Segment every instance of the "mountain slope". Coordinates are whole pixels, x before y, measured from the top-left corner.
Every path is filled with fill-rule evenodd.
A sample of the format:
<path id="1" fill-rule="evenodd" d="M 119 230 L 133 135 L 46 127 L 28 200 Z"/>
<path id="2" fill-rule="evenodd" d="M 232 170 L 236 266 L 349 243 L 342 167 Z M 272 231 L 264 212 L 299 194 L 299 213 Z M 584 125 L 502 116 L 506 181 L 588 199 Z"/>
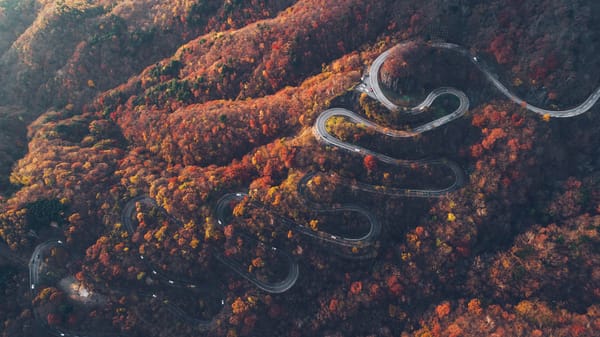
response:
<path id="1" fill-rule="evenodd" d="M 0 236 L 14 253 L 27 260 L 39 243 L 59 237 L 65 248 L 50 248 L 36 270 L 45 276 L 31 290 L 26 271 L 10 266 L 9 254 L 0 255 L 2 336 L 42 336 L 48 333 L 106 330 L 130 336 L 342 336 L 468 336 L 512 334 L 592 336 L 600 326 L 598 264 L 600 123 L 598 104 L 574 119 L 549 119 L 526 111 L 500 95 L 466 57 L 431 48 L 430 40 L 463 44 L 505 84 L 529 103 L 555 110 L 579 105 L 600 83 L 598 3 L 583 0 L 485 1 L 258 1 L 44 1 L 18 2 L 0 0 L 0 161 Z M 335 106 L 350 109 L 388 128 L 407 129 L 457 108 L 452 97 L 438 99 L 422 118 L 387 110 L 378 102 L 355 89 L 371 63 L 383 52 L 400 43 L 404 47 L 381 67 L 382 89 L 399 104 L 418 103 L 436 87 L 453 86 L 467 93 L 471 107 L 464 117 L 414 138 L 394 140 L 343 118 L 328 120 L 327 129 L 340 140 L 400 158 L 450 158 L 464 169 L 465 186 L 441 198 L 404 198 L 383 193 L 393 188 L 434 189 L 453 180 L 446 170 L 432 165 L 392 165 L 318 142 L 313 126 L 320 113 Z M 384 227 L 374 247 L 375 255 L 353 260 L 365 247 L 341 248 L 308 235 L 281 218 L 336 236 L 365 234 L 365 219 L 351 210 L 321 214 L 318 208 L 345 205 L 366 208 Z M 278 252 L 285 252 L 300 263 L 300 277 L 290 290 L 280 295 L 262 291 L 218 261 L 224 256 L 237 259 L 241 270 L 261 280 L 282 279 L 288 267 Z M 94 306 L 73 303 L 58 279 L 78 284 L 101 297 Z M 249 193 L 249 198 L 231 207 L 233 216 L 223 224 L 215 207 L 223 195 L 233 192 Z M 146 195 L 158 205 L 139 204 L 121 215 L 129 199 Z M 311 171 L 317 173 L 302 187 L 302 178 Z M 369 191 L 359 190 L 360 183 L 377 185 Z M 172 287 L 168 281 L 202 285 Z M 217 317 L 207 328 L 198 321 Z"/>

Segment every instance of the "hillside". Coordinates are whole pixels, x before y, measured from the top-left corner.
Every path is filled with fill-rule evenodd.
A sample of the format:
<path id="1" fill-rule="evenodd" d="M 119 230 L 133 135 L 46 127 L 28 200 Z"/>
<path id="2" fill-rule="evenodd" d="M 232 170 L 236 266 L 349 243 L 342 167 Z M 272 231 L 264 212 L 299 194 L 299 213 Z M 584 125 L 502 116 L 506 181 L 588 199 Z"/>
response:
<path id="1" fill-rule="evenodd" d="M 89 335 L 136 336 L 445 336 L 592 336 L 600 327 L 600 102 L 571 118 L 551 118 L 550 113 L 533 113 L 530 105 L 553 111 L 570 109 L 596 97 L 600 83 L 600 4 L 590 0 L 470 1 L 255 0 L 249 1 L 24 1 L 0 0 L 0 289 L 1 336 Z M 390 53 L 377 74 L 381 92 L 369 87 L 368 68 L 388 49 Z M 379 125 L 353 121 L 351 112 L 336 115 L 321 123 L 317 117 L 330 108 L 344 108 Z M 445 93 L 418 114 L 411 110 L 438 87 Z M 486 75 L 486 71 L 524 101 L 515 105 Z M 464 54 L 442 47 L 441 41 L 466 47 Z M 448 121 L 416 133 L 432 120 Z M 398 109 L 385 109 L 382 94 Z"/>

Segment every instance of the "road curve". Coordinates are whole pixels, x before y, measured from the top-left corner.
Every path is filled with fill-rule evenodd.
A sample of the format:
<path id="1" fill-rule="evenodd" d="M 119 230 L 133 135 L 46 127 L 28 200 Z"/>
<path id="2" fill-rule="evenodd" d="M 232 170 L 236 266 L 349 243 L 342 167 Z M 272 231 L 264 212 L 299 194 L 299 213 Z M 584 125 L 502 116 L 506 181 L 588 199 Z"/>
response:
<path id="1" fill-rule="evenodd" d="M 447 88 L 440 88 L 431 93 L 423 102 L 413 109 L 422 110 L 427 107 L 439 96 L 445 94 L 450 94 L 458 96 L 461 103 L 457 109 L 450 114 L 420 126 L 409 131 L 396 130 L 381 126 L 370 121 L 349 110 L 341 108 L 335 108 L 329 109 L 320 114 L 314 125 L 313 130 L 316 137 L 325 143 L 353 153 L 365 156 L 370 155 L 385 163 L 404 167 L 432 165 L 440 165 L 449 168 L 454 176 L 454 180 L 452 184 L 444 188 L 438 189 L 410 189 L 388 188 L 382 191 L 371 185 L 358 183 L 357 187 L 376 193 L 380 193 L 397 196 L 418 197 L 440 197 L 458 189 L 464 184 L 465 179 L 463 170 L 456 163 L 445 159 L 407 160 L 394 158 L 341 140 L 332 135 L 326 128 L 326 121 L 333 117 L 345 117 L 355 123 L 363 125 L 368 128 L 385 135 L 395 138 L 401 138 L 412 137 L 421 133 L 432 130 L 463 115 L 468 110 L 468 100 L 462 92 L 455 92 Z"/>
<path id="2" fill-rule="evenodd" d="M 573 117 L 587 112 L 600 98 L 600 87 L 593 91 L 587 99 L 579 105 L 573 108 L 564 110 L 550 110 L 537 107 L 528 103 L 517 96 L 498 80 L 498 77 L 493 73 L 480 61 L 478 57 L 471 54 L 469 50 L 457 44 L 442 42 L 431 42 L 426 45 L 435 48 L 449 50 L 457 53 L 465 57 L 479 69 L 483 73 L 485 77 L 496 89 L 513 102 L 537 114 L 557 118 L 564 118 Z M 372 64 L 367 75 L 363 79 L 363 83 L 356 88 L 359 90 L 367 93 L 373 98 L 377 100 L 389 109 L 394 111 L 400 108 L 386 97 L 381 88 L 379 82 L 379 72 L 381 67 L 390 55 L 395 47 L 393 47 L 378 56 Z"/>
<path id="3" fill-rule="evenodd" d="M 254 275 L 246 271 L 247 269 L 240 265 L 239 263 L 220 254 L 214 255 L 217 259 L 229 267 L 239 275 L 246 279 L 262 290 L 272 293 L 282 293 L 290 289 L 296 282 L 299 276 L 299 267 L 297 263 L 290 254 L 273 246 L 269 246 L 262 242 L 254 238 L 244 235 L 248 239 L 258 242 L 258 244 L 275 251 L 286 259 L 288 264 L 288 270 L 287 275 L 283 280 L 276 282 L 267 282 L 261 281 Z M 215 207 L 215 212 L 218 224 L 224 227 L 227 222 L 227 216 L 229 205 L 233 202 L 238 202 L 244 199 L 247 195 L 243 193 L 229 193 L 221 197 L 218 201 Z"/>
<path id="4" fill-rule="evenodd" d="M 545 115 L 556 118 L 564 118 L 573 117 L 587 112 L 600 98 L 600 87 L 591 93 L 586 100 L 579 105 L 573 108 L 564 110 L 548 110 L 534 106 L 521 99 L 514 94 L 505 86 L 499 81 L 497 76 L 492 73 L 484 64 L 480 62 L 478 56 L 472 56 L 467 49 L 457 44 L 441 42 L 433 42 L 429 44 L 431 47 L 450 50 L 466 57 L 478 68 L 493 85 L 497 89 L 505 96 L 515 103 L 520 105 L 528 110 L 541 115 Z"/>
<path id="5" fill-rule="evenodd" d="M 51 240 L 38 245 L 35 249 L 29 262 L 30 290 L 32 294 L 32 298 L 35 298 L 36 292 L 39 288 L 40 279 L 39 275 L 41 267 L 43 267 L 43 253 L 52 248 L 57 247 L 64 247 L 64 242 L 60 240 Z M 143 296 L 160 300 L 167 309 L 176 316 L 190 324 L 194 325 L 201 330 L 207 330 L 213 327 L 217 321 L 213 320 L 203 320 L 194 318 L 185 313 L 182 309 L 170 303 L 169 298 L 162 298 L 155 294 L 151 293 L 144 293 Z M 47 331 L 55 336 L 62 337 L 112 337 L 125 336 L 120 334 L 98 333 L 93 334 L 60 329 L 49 325 L 45 319 L 34 309 L 34 314 L 37 320 Z M 220 301 L 223 305 L 224 300 Z"/>
<path id="6" fill-rule="evenodd" d="M 155 299 L 161 300 L 167 310 L 176 316 L 199 329 L 204 330 L 209 330 L 215 325 L 218 314 L 210 320 L 197 319 L 190 316 L 180 308 L 170 303 L 167 298 L 162 298 L 155 293 L 145 294 L 145 296 Z M 138 203 L 153 207 L 158 207 L 155 200 L 146 195 L 140 195 L 129 200 L 123 208 L 121 215 L 121 222 L 131 237 L 138 227 L 133 225 L 132 220 L 134 214 Z M 190 280 L 180 279 L 161 272 L 160 269 L 155 267 L 144 254 L 139 254 L 140 259 L 153 274 L 151 275 L 159 280 L 166 286 L 193 289 L 202 287 L 203 286 Z M 173 221 L 182 226 L 184 226 L 180 221 L 163 210 L 166 215 Z M 225 299 L 221 298 L 221 305 L 225 305 Z"/>
<path id="7" fill-rule="evenodd" d="M 392 47 L 381 54 L 374 60 L 369 69 L 369 73 L 362 78 L 363 82 L 357 86 L 357 90 L 367 93 L 368 95 L 377 100 L 387 108 L 392 111 L 395 111 L 399 109 L 399 107 L 388 99 L 383 92 L 379 84 L 379 71 L 384 62 L 385 62 L 393 50 Z"/>
<path id="8" fill-rule="evenodd" d="M 375 216 L 371 212 L 360 206 L 351 204 L 346 204 L 331 208 L 324 208 L 315 203 L 308 204 L 312 210 L 321 213 L 330 213 L 346 211 L 360 214 L 364 216 L 369 224 L 369 231 L 359 237 L 345 237 L 321 231 L 316 231 L 306 226 L 300 224 L 286 217 L 279 214 L 274 210 L 264 204 L 253 201 L 248 202 L 254 207 L 266 210 L 279 220 L 280 224 L 293 231 L 313 239 L 318 242 L 325 242 L 337 247 L 362 249 L 374 245 L 381 231 L 381 224 Z M 249 196 L 245 193 L 232 193 L 222 197 L 217 206 L 217 216 L 219 223 L 226 223 L 226 218 L 224 209 L 228 202 L 235 201 L 240 201 Z M 305 196 L 306 201 L 309 201 L 304 194 L 304 188 L 305 184 L 299 183 L 299 194 Z M 303 177 L 301 181 L 303 181 L 313 176 L 308 174 Z M 350 258 L 361 258 L 355 254 Z"/>
<path id="9" fill-rule="evenodd" d="M 133 215 L 135 214 L 136 206 L 139 203 L 152 207 L 158 207 L 157 203 L 153 199 L 146 195 L 141 195 L 129 200 L 124 207 L 121 213 L 121 222 L 125 227 L 131 237 L 135 232 L 138 226 L 134 226 L 132 222 Z M 139 258 L 147 267 L 151 272 L 154 277 L 169 286 L 193 288 L 199 287 L 200 285 L 194 283 L 189 280 L 181 279 L 163 273 L 157 268 L 151 264 L 144 254 L 139 254 Z M 182 226 L 178 219 L 173 217 L 165 211 L 164 213 L 173 221 L 174 221 Z"/>
<path id="10" fill-rule="evenodd" d="M 30 289 L 33 295 L 39 283 L 39 277 L 40 267 L 42 267 L 42 253 L 46 251 L 46 249 L 64 246 L 63 241 L 59 240 L 50 240 L 36 246 L 33 252 L 29 262 L 29 267 Z"/>
<path id="11" fill-rule="evenodd" d="M 226 257 L 215 249 L 211 249 L 213 255 L 216 259 L 253 284 L 260 289 L 272 293 L 281 293 L 290 289 L 295 283 L 298 277 L 299 271 L 298 264 L 288 254 L 283 251 L 276 252 L 281 255 L 288 261 L 289 267 L 288 274 L 284 280 L 276 282 L 266 282 L 260 280 L 247 271 L 247 266 L 243 266 L 235 261 Z M 142 195 L 134 198 L 127 202 L 123 209 L 121 216 L 121 220 L 123 224 L 132 236 L 136 228 L 132 225 L 132 219 L 138 202 L 154 207 L 160 207 L 153 199 L 146 195 Z M 191 288 L 196 288 L 202 286 L 196 284 L 189 280 L 176 279 L 170 275 L 166 275 L 153 266 L 144 255 L 139 254 L 140 259 L 144 261 L 152 271 L 153 275 L 165 281 L 172 286 L 179 286 Z M 171 220 L 182 226 L 184 225 L 179 220 L 163 210 L 163 213 L 167 215 Z M 269 249 L 277 250 L 274 246 Z M 222 202 L 227 202 L 222 197 Z M 258 244 L 266 245 L 259 241 Z M 217 208 L 217 214 L 219 207 L 219 202 Z"/>
<path id="12" fill-rule="evenodd" d="M 33 303 L 33 299 L 35 299 L 37 291 L 40 287 L 40 271 L 43 266 L 43 254 L 49 249 L 56 247 L 64 247 L 64 242 L 60 240 L 50 240 L 36 246 L 30 260 L 29 265 L 30 289 Z M 40 316 L 39 312 L 34 307 L 33 309 L 34 317 L 39 324 L 49 333 L 58 337 L 115 337 L 124 336 L 117 333 L 103 333 L 99 332 L 93 333 L 86 333 L 79 331 L 74 331 L 62 329 L 49 325 L 45 318 Z"/>
<path id="13" fill-rule="evenodd" d="M 464 115 L 469 107 L 469 99 L 462 91 L 449 87 L 443 87 L 434 90 L 418 105 L 405 112 L 414 115 L 426 110 L 440 95 L 454 95 L 459 101 L 459 107 L 452 113 L 407 131 L 383 127 L 370 121 L 351 111 L 341 108 L 335 108 L 329 109 L 320 114 L 315 123 L 313 130 L 316 137 L 325 143 L 347 151 L 365 156 L 371 155 L 386 163 L 402 166 L 413 165 L 442 165 L 448 167 L 453 173 L 455 180 L 450 186 L 440 189 L 405 189 L 387 188 L 383 191 L 371 185 L 359 183 L 353 184 L 358 188 L 377 193 L 413 197 L 437 197 L 442 196 L 457 189 L 464 184 L 464 174 L 461 168 L 455 163 L 446 159 L 412 161 L 393 158 L 341 140 L 327 132 L 326 123 L 331 117 L 343 117 L 389 137 L 398 138 L 412 137 L 424 132 L 430 131 Z M 531 105 L 518 97 L 499 81 L 497 77 L 481 62 L 477 56 L 472 56 L 468 50 L 456 44 L 441 42 L 433 42 L 428 44 L 430 47 L 449 50 L 468 58 L 499 91 L 513 102 L 535 113 L 545 116 L 560 118 L 573 117 L 587 112 L 600 98 L 600 87 L 595 90 L 587 99 L 578 106 L 567 110 L 548 110 Z M 379 84 L 379 71 L 396 46 L 383 52 L 375 59 L 356 90 L 366 93 L 390 110 L 397 111 L 402 108 L 388 99 Z"/>

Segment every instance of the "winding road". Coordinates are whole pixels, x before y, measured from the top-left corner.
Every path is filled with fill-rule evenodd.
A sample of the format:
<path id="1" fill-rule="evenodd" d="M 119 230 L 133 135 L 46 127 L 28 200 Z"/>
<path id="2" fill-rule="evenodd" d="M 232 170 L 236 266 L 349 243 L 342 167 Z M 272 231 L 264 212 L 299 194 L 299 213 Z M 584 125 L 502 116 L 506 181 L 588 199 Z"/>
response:
<path id="1" fill-rule="evenodd" d="M 44 266 L 44 254 L 47 254 L 49 249 L 57 247 L 64 247 L 64 242 L 60 240 L 50 240 L 38 245 L 35 249 L 29 263 L 30 289 L 33 298 L 35 298 L 37 292 L 43 290 L 40 278 L 40 273 Z M 157 300 L 170 312 L 176 316 L 202 330 L 207 330 L 213 327 L 215 323 L 215 319 L 209 320 L 203 320 L 192 317 L 179 307 L 171 303 L 168 298 L 152 293 L 145 293 L 141 295 Z M 89 333 L 79 332 L 62 329 L 48 324 L 45 318 L 40 316 L 39 312 L 34 308 L 33 312 L 37 321 L 50 333 L 58 337 L 113 337 L 124 336 L 118 334 L 97 332 Z M 122 293 L 131 293 L 130 289 Z M 221 300 L 221 305 L 224 305 L 224 300 Z"/>
<path id="2" fill-rule="evenodd" d="M 514 94 L 505 86 L 499 81 L 497 76 L 487 69 L 484 64 L 480 62 L 478 56 L 471 56 L 470 52 L 465 48 L 456 44 L 440 42 L 431 42 L 430 47 L 450 50 L 460 54 L 468 58 L 485 76 L 493 85 L 497 89 L 505 96 L 515 103 L 537 114 L 544 115 L 555 118 L 565 118 L 577 116 L 586 112 L 600 99 L 600 87 L 591 93 L 586 100 L 579 105 L 573 108 L 564 110 L 548 110 L 534 106 L 521 99 Z"/>
<path id="3" fill-rule="evenodd" d="M 48 250 L 57 247 L 64 247 L 64 242 L 60 240 L 50 240 L 36 246 L 29 262 L 29 267 L 30 289 L 32 298 L 35 298 L 37 293 L 42 287 L 40 277 L 40 273 L 45 263 L 43 260 L 44 254 L 48 252 Z M 46 331 L 55 336 L 60 337 L 118 337 L 122 335 L 109 333 L 95 332 L 91 333 L 87 332 L 75 331 L 63 329 L 58 327 L 49 325 L 45 317 L 40 317 L 40 313 L 34 307 L 32 311 L 36 320 Z"/>
<path id="4" fill-rule="evenodd" d="M 372 192 L 397 196 L 418 197 L 440 197 L 460 188 L 464 183 L 465 179 L 463 171 L 458 164 L 446 159 L 408 160 L 394 158 L 341 140 L 330 134 L 326 127 L 327 121 L 333 117 L 345 117 L 353 122 L 374 130 L 385 135 L 395 138 L 401 138 L 412 137 L 424 132 L 434 129 L 463 115 L 468 110 L 468 99 L 460 92 L 461 105 L 452 113 L 418 127 L 410 131 L 396 130 L 381 126 L 370 121 L 349 110 L 341 108 L 335 108 L 329 109 L 320 114 L 316 121 L 313 129 L 316 137 L 325 143 L 347 151 L 364 156 L 371 155 L 383 162 L 394 165 L 406 167 L 432 165 L 440 165 L 449 168 L 454 176 L 454 181 L 450 186 L 440 189 L 411 189 L 389 188 L 382 190 L 367 184 L 355 184 L 358 188 Z M 439 96 L 445 94 L 458 94 L 448 88 L 440 88 L 429 95 L 426 100 L 414 109 L 420 110 L 429 105 Z"/>
<path id="5" fill-rule="evenodd" d="M 298 264 L 291 255 L 276 247 L 268 245 L 254 238 L 244 235 L 245 238 L 255 241 L 260 245 L 272 250 L 280 254 L 287 260 L 288 266 L 287 278 L 275 283 L 269 283 L 259 280 L 252 274 L 247 272 L 247 267 L 245 268 L 237 262 L 224 256 L 220 253 L 215 255 L 218 260 L 228 266 L 234 271 L 262 290 L 272 293 L 282 293 L 290 289 L 297 281 L 299 274 L 299 268 Z M 247 195 L 243 193 L 232 193 L 224 195 L 220 198 L 215 207 L 218 224 L 225 227 L 229 205 L 233 202 L 238 202 L 244 199 Z"/>
<path id="6" fill-rule="evenodd" d="M 472 55 L 469 50 L 457 44 L 442 42 L 431 42 L 426 45 L 435 48 L 449 50 L 464 56 L 480 70 L 488 81 L 506 97 L 515 103 L 537 114 L 557 118 L 564 118 L 573 117 L 587 112 L 600 98 L 600 87 L 594 90 L 586 100 L 579 105 L 573 108 L 564 110 L 550 110 L 537 107 L 530 104 L 518 97 L 499 81 L 498 77 L 493 73 L 480 61 L 479 57 Z M 397 46 L 387 50 L 378 56 L 372 64 L 367 75 L 363 79 L 363 83 L 357 86 L 357 90 L 364 92 L 381 103 L 390 110 L 395 111 L 401 108 L 389 100 L 383 92 L 379 83 L 379 72 L 381 67 L 390 55 Z M 454 92 L 452 94 L 460 93 L 461 95 L 466 97 L 462 91 L 451 88 Z M 467 105 L 468 108 L 468 99 L 466 99 Z"/>
<path id="7" fill-rule="evenodd" d="M 464 115 L 469 110 L 469 100 L 463 91 L 450 87 L 442 87 L 434 90 L 419 104 L 404 113 L 415 115 L 427 110 L 436 99 L 443 95 L 455 96 L 459 101 L 459 107 L 450 114 L 414 128 L 408 131 L 391 129 L 374 123 L 352 111 L 341 108 L 328 109 L 319 115 L 313 127 L 313 132 L 318 139 L 327 144 L 344 150 L 364 156 L 371 155 L 383 162 L 399 166 L 418 165 L 440 165 L 445 166 L 451 170 L 455 178 L 454 182 L 450 186 L 440 189 L 408 189 L 386 188 L 382 191 L 374 186 L 359 183 L 355 184 L 358 188 L 376 193 L 383 193 L 396 196 L 419 197 L 439 197 L 447 194 L 461 187 L 465 181 L 463 170 L 455 163 L 445 159 L 423 160 L 404 160 L 390 157 L 380 153 L 343 141 L 330 134 L 326 126 L 328 120 L 333 117 L 344 117 L 355 123 L 360 124 L 381 134 L 394 138 L 403 138 L 412 137 L 437 128 Z M 561 118 L 572 117 L 585 113 L 600 99 L 600 87 L 595 90 L 587 99 L 578 106 L 567 110 L 548 110 L 531 105 L 518 97 L 499 81 L 497 76 L 492 73 L 476 56 L 472 56 L 467 49 L 456 44 L 439 42 L 433 42 L 426 45 L 436 48 L 453 51 L 468 58 L 502 94 L 515 103 L 535 113 L 545 116 Z M 363 77 L 362 82 L 356 87 L 357 91 L 366 93 L 392 111 L 400 111 L 401 107 L 393 103 L 381 89 L 379 75 L 381 67 L 397 46 L 386 50 L 376 58 L 370 67 L 367 75 Z"/>
<path id="8" fill-rule="evenodd" d="M 134 213 L 135 213 L 137 204 L 144 204 L 150 207 L 158 207 L 155 201 L 151 198 L 145 195 L 141 195 L 129 200 L 124 207 L 121 213 L 121 222 L 125 227 L 129 234 L 129 235 L 133 235 L 138 227 L 133 225 L 132 220 Z M 195 288 L 199 286 L 191 281 L 177 278 L 160 272 L 159 269 L 154 267 L 149 261 L 144 254 L 139 254 L 138 257 L 148 268 L 155 278 L 170 286 L 184 287 L 191 288 Z M 165 211 L 164 213 L 173 221 L 183 226 L 179 220 L 169 214 Z"/>
<path id="9" fill-rule="evenodd" d="M 257 208 L 265 210 L 269 212 L 278 219 L 279 223 L 287 228 L 312 239 L 318 242 L 325 242 L 339 247 L 362 249 L 373 245 L 381 232 L 381 225 L 377 218 L 370 212 L 364 208 L 357 205 L 347 204 L 338 206 L 334 208 L 324 208 L 316 206 L 310 208 L 318 213 L 351 212 L 357 213 L 365 217 L 369 225 L 369 231 L 359 237 L 346 237 L 312 229 L 308 227 L 298 223 L 291 219 L 281 215 L 266 205 L 251 200 L 249 204 Z M 226 205 L 233 201 L 238 202 L 249 196 L 245 193 L 231 193 L 222 197 L 217 204 L 216 211 L 219 224 L 223 224 L 227 222 L 226 212 Z M 301 182 L 308 178 L 313 177 L 310 173 L 302 178 Z M 299 190 L 299 194 L 302 194 L 304 190 Z M 299 186 L 304 185 L 300 182 Z"/>
<path id="10" fill-rule="evenodd" d="M 465 182 L 464 172 L 458 164 L 446 159 L 408 160 L 394 158 L 338 139 L 327 130 L 327 121 L 334 117 L 342 117 L 384 135 L 394 138 L 408 138 L 433 130 L 463 116 L 469 109 L 469 100 L 463 91 L 450 87 L 442 87 L 434 90 L 418 105 L 408 110 L 403 109 L 391 101 L 384 93 L 380 86 L 379 73 L 381 67 L 395 49 L 391 48 L 378 56 L 374 61 L 356 90 L 366 93 L 388 109 L 414 115 L 427 111 L 434 101 L 441 96 L 448 95 L 456 97 L 459 102 L 458 107 L 449 114 L 409 130 L 397 130 L 379 125 L 350 110 L 339 108 L 328 109 L 319 115 L 313 127 L 313 133 L 319 140 L 328 145 L 363 156 L 373 156 L 382 162 L 403 167 L 438 165 L 448 168 L 454 176 L 454 181 L 447 187 L 435 189 L 424 189 L 382 188 L 362 183 L 353 183 L 352 186 L 370 192 L 396 196 L 427 198 L 444 196 L 460 188 Z M 364 235 L 354 238 L 335 235 L 322 231 L 315 231 L 275 212 L 267 206 L 255 201 L 248 201 L 251 205 L 272 213 L 282 225 L 312 239 L 343 248 L 373 248 L 381 232 L 381 224 L 371 212 L 358 205 L 346 204 L 325 208 L 307 198 L 307 187 L 316 173 L 312 172 L 305 175 L 298 183 L 298 194 L 304 196 L 310 209 L 319 212 L 355 212 L 365 217 L 369 224 L 369 230 Z M 600 98 L 600 86 L 583 103 L 571 109 L 554 111 L 533 106 L 515 95 L 475 56 L 466 49 L 456 44 L 435 42 L 426 45 L 455 52 L 469 59 L 484 75 L 496 89 L 513 102 L 537 114 L 559 118 L 574 117 L 589 111 Z M 288 267 L 286 276 L 280 281 L 265 281 L 248 271 L 248 267 L 212 248 L 214 258 L 260 289 L 270 293 L 282 293 L 293 287 L 299 276 L 299 265 L 289 253 L 252 238 L 260 245 L 280 255 L 285 260 Z M 52 240 L 43 243 L 36 247 L 29 262 L 30 289 L 33 297 L 41 286 L 40 273 L 44 266 L 43 255 L 47 250 L 65 245 L 61 240 Z M 133 222 L 136 206 L 140 203 L 150 207 L 160 208 L 152 198 L 144 195 L 128 200 L 121 214 L 121 221 L 131 236 L 137 229 Z M 189 280 L 175 278 L 158 270 L 145 255 L 140 254 L 139 259 L 143 261 L 154 276 L 166 285 L 189 288 L 199 288 L 204 286 Z M 239 202 L 249 196 L 244 193 L 230 193 L 223 196 L 216 204 L 215 211 L 219 225 L 225 225 L 228 220 L 232 203 Z M 213 325 L 215 318 L 208 321 L 195 319 L 186 314 L 183 310 L 155 294 L 150 294 L 154 299 L 161 300 L 172 313 L 199 327 L 209 327 Z M 56 336 L 65 337 L 89 336 L 89 335 L 62 330 L 49 325 L 34 308 L 34 315 L 47 331 Z M 182 222 L 169 214 L 163 209 L 164 214 L 181 226 Z M 0 245 L 0 253 L 7 254 L 5 248 Z M 221 305 L 225 306 L 225 300 L 221 299 Z"/>
<path id="11" fill-rule="evenodd" d="M 44 262 L 42 258 L 43 257 L 42 253 L 43 253 L 48 249 L 55 247 L 59 247 L 64 246 L 63 241 L 59 240 L 49 240 L 37 246 L 36 247 L 30 259 L 29 264 L 30 289 L 32 293 L 37 290 L 37 286 L 40 282 L 39 277 L 40 269 L 43 265 Z"/>
<path id="12" fill-rule="evenodd" d="M 236 261 L 225 256 L 219 252 L 215 248 L 211 248 L 213 255 L 216 259 L 259 288 L 270 293 L 281 293 L 290 289 L 295 283 L 299 274 L 299 268 L 297 262 L 287 253 L 274 247 L 268 246 L 265 243 L 258 241 L 259 245 L 267 246 L 267 248 L 275 251 L 287 261 L 289 267 L 286 277 L 280 281 L 270 282 L 259 280 L 256 276 L 249 272 L 247 266 L 242 265 Z M 136 228 L 132 225 L 132 220 L 136 207 L 136 203 L 143 203 L 149 206 L 155 207 L 159 207 L 157 203 L 153 199 L 148 196 L 140 196 L 130 200 L 124 207 L 121 217 L 122 222 L 132 236 Z M 178 280 L 169 275 L 162 274 L 153 266 L 144 255 L 140 254 L 139 258 L 144 261 L 156 276 L 166 281 L 170 285 L 175 286 L 177 285 L 191 288 L 201 287 L 188 280 Z M 232 201 L 236 198 L 244 197 L 239 194 L 227 194 L 220 200 L 216 208 L 218 215 L 221 211 L 221 217 L 225 216 L 223 213 L 226 204 Z M 163 213 L 168 215 L 170 219 L 183 226 L 179 220 L 168 214 L 163 208 Z M 222 226 L 224 222 L 219 221 Z"/>
<path id="13" fill-rule="evenodd" d="M 133 227 L 132 218 L 135 212 L 137 203 L 152 207 L 158 207 L 155 201 L 151 198 L 145 195 L 141 195 L 129 200 L 124 207 L 121 213 L 121 222 L 125 227 L 129 234 L 132 235 L 135 233 L 137 226 Z M 160 272 L 158 268 L 154 267 L 149 261 L 144 254 L 139 254 L 138 256 L 151 272 L 154 277 L 169 286 L 173 286 L 191 288 L 196 288 L 200 286 L 188 280 L 180 279 Z M 183 226 L 179 220 L 169 214 L 165 211 L 164 213 L 173 221 Z"/>

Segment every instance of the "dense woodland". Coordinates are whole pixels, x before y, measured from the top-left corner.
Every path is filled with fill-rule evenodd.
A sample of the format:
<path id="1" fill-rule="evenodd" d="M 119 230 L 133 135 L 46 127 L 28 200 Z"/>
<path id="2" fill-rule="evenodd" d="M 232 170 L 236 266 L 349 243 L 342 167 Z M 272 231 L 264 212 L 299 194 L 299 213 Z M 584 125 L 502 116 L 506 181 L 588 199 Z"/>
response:
<path id="1" fill-rule="evenodd" d="M 470 62 L 450 53 L 427 47 L 427 41 L 447 41 L 465 46 L 526 102 L 553 110 L 576 106 L 600 85 L 600 3 L 592 0 L 426 0 L 420 1 L 304 0 L 150 1 L 0 0 L 0 336 L 46 336 L 60 330 L 84 335 L 157 336 L 595 336 L 600 327 L 600 102 L 580 117 L 553 120 L 532 113 L 502 97 Z M 401 42 L 407 47 L 390 58 L 381 69 L 381 86 L 401 106 L 415 106 L 434 88 L 451 85 L 464 91 L 472 103 L 465 117 L 414 138 L 393 140 L 342 118 L 331 118 L 327 129 L 339 139 L 399 158 L 449 158 L 464 168 L 465 186 L 441 198 L 402 198 L 385 194 L 392 188 L 441 188 L 453 181 L 447 169 L 433 165 L 399 167 L 343 151 L 316 141 L 312 128 L 318 114 L 331 107 L 344 107 L 386 126 L 404 130 L 453 111 L 456 101 L 440 98 L 422 117 L 390 112 L 366 94 L 353 90 L 376 56 Z M 366 219 L 352 212 L 318 213 L 316 206 L 354 204 L 370 210 L 382 225 L 382 232 L 372 247 L 344 249 L 300 232 L 294 225 L 337 235 L 359 236 L 367 229 Z M 220 261 L 225 258 L 236 261 L 241 269 L 261 281 L 279 280 L 286 276 L 287 254 L 299 264 L 300 277 L 291 289 L 278 295 L 262 291 Z M 37 246 L 51 239 L 63 242 L 40 251 L 39 282 L 31 289 L 27 262 Z M 249 195 L 231 206 L 224 224 L 214 208 L 223 194 L 240 191 Z M 138 203 L 126 213 L 128 200 L 148 195 L 156 204 Z M 351 188 L 359 184 L 378 185 L 376 193 Z M 307 183 L 301 179 L 310 172 L 316 173 Z"/>

